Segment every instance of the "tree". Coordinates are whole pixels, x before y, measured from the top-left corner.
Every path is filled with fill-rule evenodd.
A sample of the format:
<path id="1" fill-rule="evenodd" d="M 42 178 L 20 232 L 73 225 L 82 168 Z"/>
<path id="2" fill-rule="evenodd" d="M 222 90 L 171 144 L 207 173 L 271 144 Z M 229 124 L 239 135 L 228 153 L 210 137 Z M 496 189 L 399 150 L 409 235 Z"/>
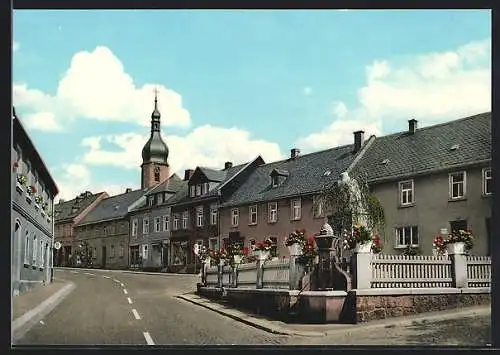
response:
<path id="1" fill-rule="evenodd" d="M 322 188 L 315 202 L 315 208 L 318 209 L 320 204 L 325 214 L 329 218 L 329 222 L 337 233 L 341 234 L 344 229 L 350 230 L 353 224 L 362 224 L 372 230 L 384 231 L 385 223 L 385 217 L 383 208 L 379 201 L 372 193 L 367 182 L 359 175 L 354 175 L 351 177 L 346 173 L 341 173 L 341 180 L 330 184 L 325 184 Z"/>

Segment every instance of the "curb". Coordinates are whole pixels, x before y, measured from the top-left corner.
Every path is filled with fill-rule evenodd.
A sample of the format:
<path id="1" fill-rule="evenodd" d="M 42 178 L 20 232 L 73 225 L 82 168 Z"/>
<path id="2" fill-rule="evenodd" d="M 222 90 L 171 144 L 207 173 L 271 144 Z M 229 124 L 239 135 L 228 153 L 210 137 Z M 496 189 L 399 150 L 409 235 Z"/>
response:
<path id="1" fill-rule="evenodd" d="M 199 274 L 184 274 L 174 273 L 152 272 L 146 272 L 126 270 L 121 270 L 103 269 L 83 268 L 61 267 L 54 267 L 55 270 L 72 270 L 76 271 L 80 270 L 84 271 L 105 272 L 127 273 L 134 274 L 150 275 L 163 276 L 188 276 L 199 277 Z"/>
<path id="2" fill-rule="evenodd" d="M 300 331 L 288 330 L 267 323 L 267 321 L 258 319 L 239 311 L 232 309 L 222 309 L 209 303 L 203 303 L 198 301 L 189 294 L 175 296 L 178 298 L 196 305 L 210 310 L 238 321 L 273 334 L 284 335 L 309 336 L 310 337 L 321 337 L 327 334 L 323 332 L 316 332 Z M 200 300 L 204 300 L 201 297 Z"/>
<path id="3" fill-rule="evenodd" d="M 63 288 L 59 290 L 37 306 L 16 319 L 12 321 L 11 331 L 12 341 L 13 344 L 18 341 L 36 324 L 51 312 L 56 307 L 60 304 L 63 299 L 71 293 L 76 286 L 73 282 L 68 282 Z"/>

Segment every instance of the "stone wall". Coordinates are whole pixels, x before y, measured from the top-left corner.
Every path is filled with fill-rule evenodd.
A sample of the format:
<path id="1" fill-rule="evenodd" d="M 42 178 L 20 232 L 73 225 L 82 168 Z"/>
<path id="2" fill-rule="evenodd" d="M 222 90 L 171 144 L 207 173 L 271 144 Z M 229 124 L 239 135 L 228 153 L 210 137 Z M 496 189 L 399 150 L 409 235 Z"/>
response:
<path id="1" fill-rule="evenodd" d="M 356 322 L 365 322 L 373 320 L 404 316 L 421 313 L 437 311 L 477 305 L 482 305 L 489 304 L 491 300 L 489 292 L 477 292 L 480 290 L 474 290 L 467 292 L 468 290 L 448 289 L 444 292 L 429 290 L 427 294 L 423 293 L 419 294 L 411 294 L 408 288 L 407 294 L 379 295 L 360 294 L 359 290 L 354 292 L 359 292 L 356 296 Z M 366 293 L 373 290 L 366 290 Z"/>

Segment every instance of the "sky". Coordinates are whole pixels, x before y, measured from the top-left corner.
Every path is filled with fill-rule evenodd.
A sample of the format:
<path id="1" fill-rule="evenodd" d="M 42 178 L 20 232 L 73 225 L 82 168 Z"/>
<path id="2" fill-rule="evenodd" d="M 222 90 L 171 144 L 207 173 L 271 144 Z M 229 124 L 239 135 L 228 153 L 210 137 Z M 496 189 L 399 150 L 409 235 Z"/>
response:
<path id="1" fill-rule="evenodd" d="M 417 118 L 420 127 L 448 121 L 491 110 L 491 10 L 308 10 L 271 11 L 265 10 L 146 10 L 38 11 L 16 10 L 13 16 L 13 105 L 60 189 L 59 198 L 71 199 L 83 191 L 106 191 L 111 195 L 123 193 L 127 187 L 140 188 L 141 151 L 150 134 L 150 119 L 154 104 L 154 92 L 157 87 L 163 137 L 170 150 L 169 161 L 172 171 L 182 176 L 185 169 L 201 166 L 223 169 L 224 162 L 243 163 L 261 155 L 267 163 L 289 156 L 291 147 L 306 153 L 352 143 L 354 130 L 365 130 L 365 136 L 386 134 L 407 130 L 408 119 Z"/>

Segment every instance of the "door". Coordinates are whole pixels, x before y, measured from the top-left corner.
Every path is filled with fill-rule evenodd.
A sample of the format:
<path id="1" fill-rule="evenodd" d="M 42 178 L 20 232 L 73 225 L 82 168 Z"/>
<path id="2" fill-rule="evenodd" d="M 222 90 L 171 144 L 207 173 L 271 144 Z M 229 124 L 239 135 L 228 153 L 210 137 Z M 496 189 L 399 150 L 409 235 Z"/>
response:
<path id="1" fill-rule="evenodd" d="M 106 256 L 107 258 L 106 251 L 106 246 L 103 246 L 102 249 L 102 268 L 105 268 L 106 266 Z"/>

